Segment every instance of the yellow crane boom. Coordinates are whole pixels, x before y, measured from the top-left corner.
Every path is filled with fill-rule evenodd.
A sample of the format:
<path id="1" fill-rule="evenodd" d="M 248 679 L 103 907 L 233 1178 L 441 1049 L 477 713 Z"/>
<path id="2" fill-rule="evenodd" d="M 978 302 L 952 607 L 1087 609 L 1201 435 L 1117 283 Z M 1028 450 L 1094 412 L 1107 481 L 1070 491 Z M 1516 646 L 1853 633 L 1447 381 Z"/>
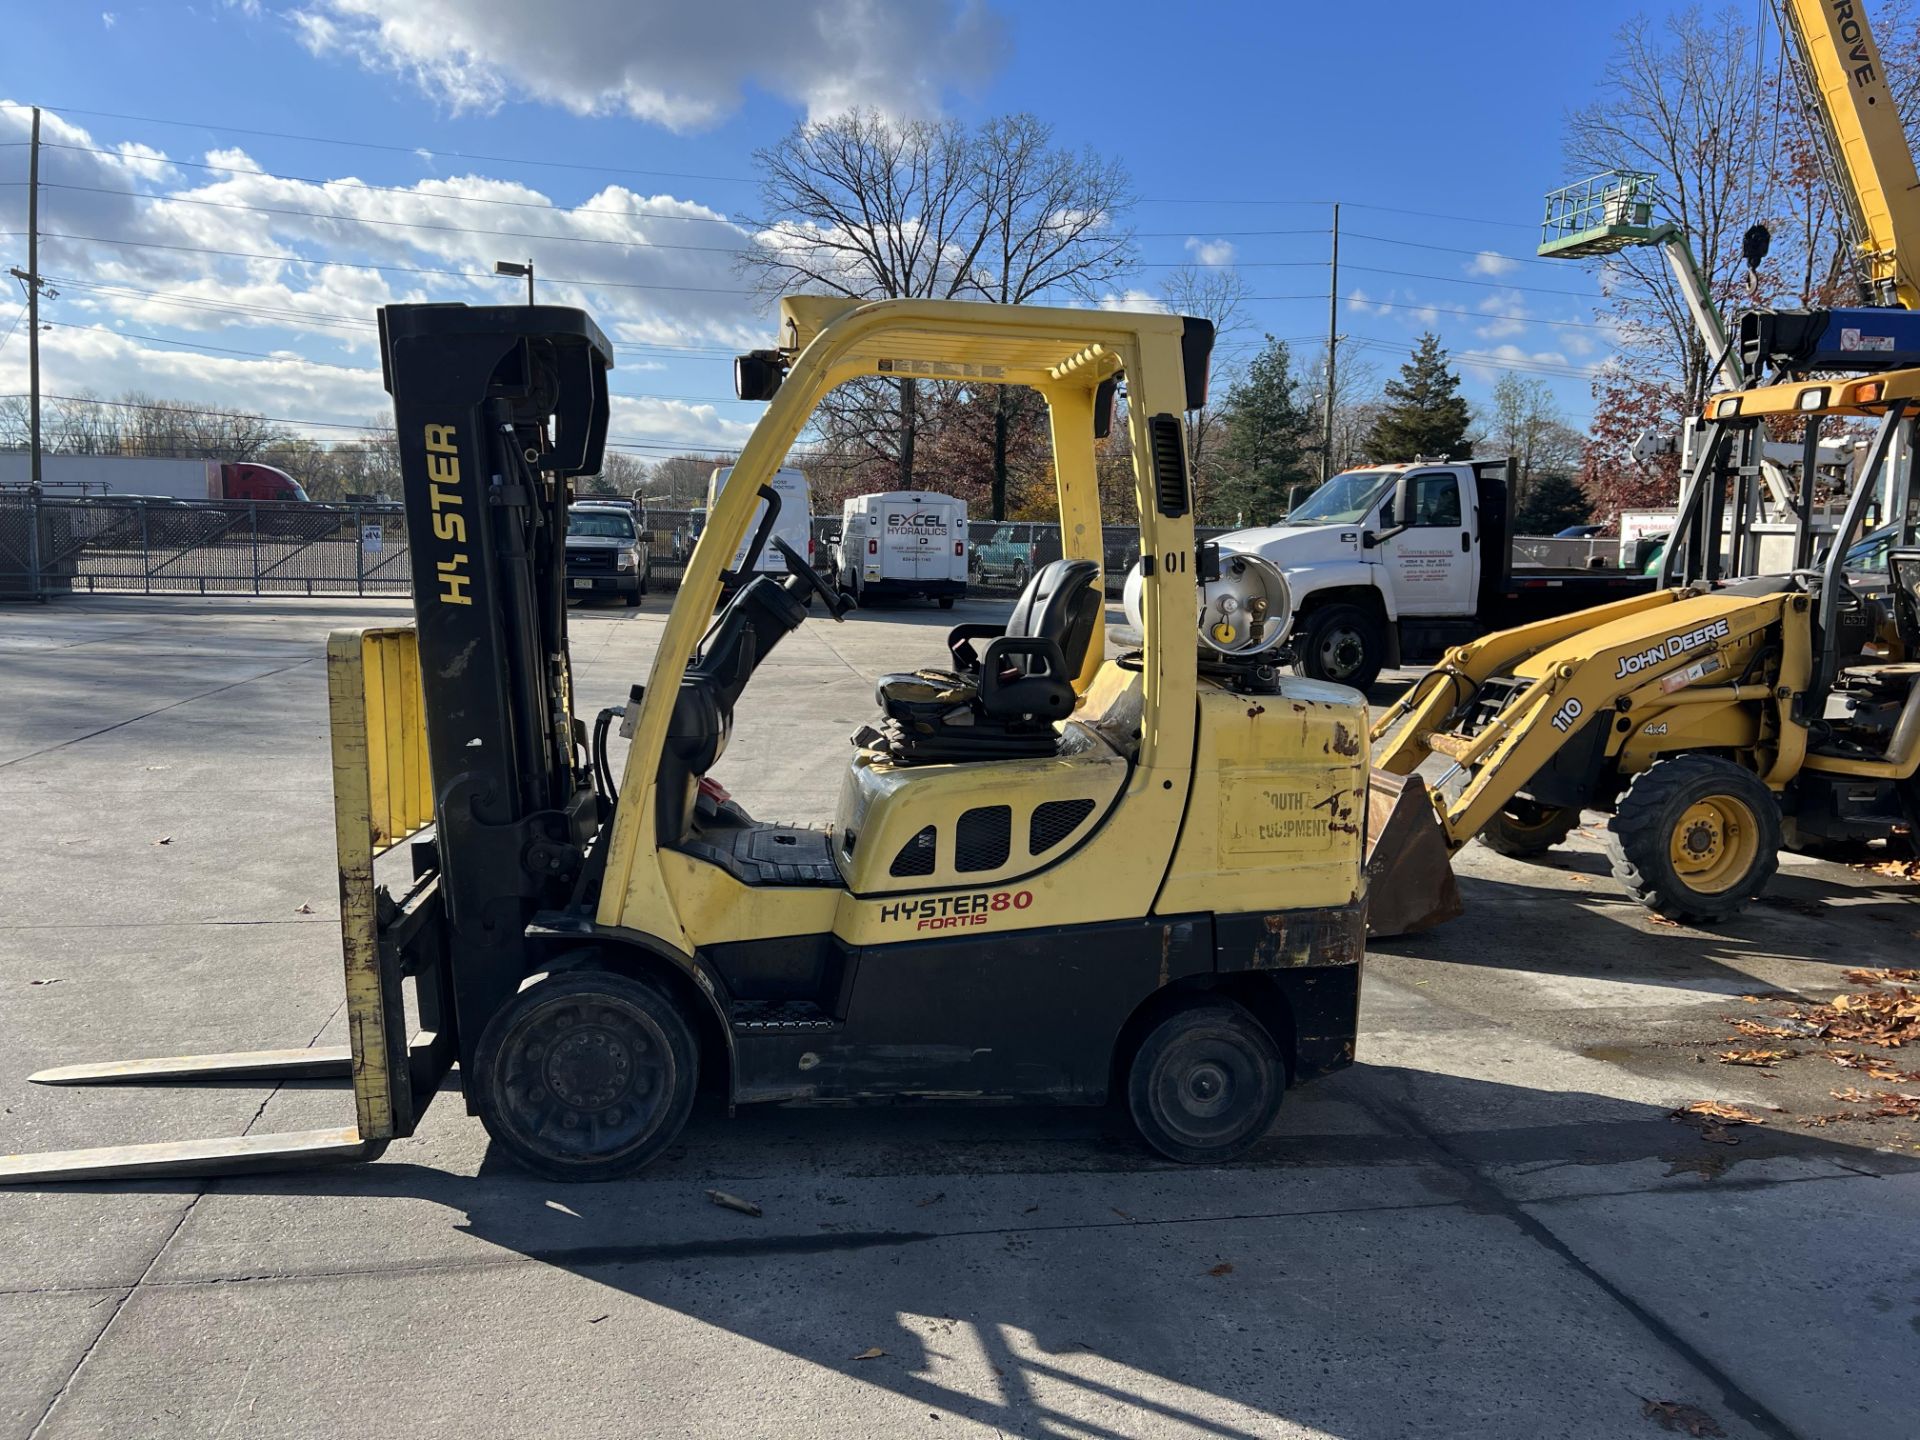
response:
<path id="1" fill-rule="evenodd" d="M 1920 253 L 1920 176 L 1861 0 L 1776 0 L 1775 7 L 1803 93 L 1816 115 L 1826 146 L 1834 185 L 1846 213 L 1856 258 L 1873 303 L 1920 311 L 1920 285 L 1914 256 Z"/>

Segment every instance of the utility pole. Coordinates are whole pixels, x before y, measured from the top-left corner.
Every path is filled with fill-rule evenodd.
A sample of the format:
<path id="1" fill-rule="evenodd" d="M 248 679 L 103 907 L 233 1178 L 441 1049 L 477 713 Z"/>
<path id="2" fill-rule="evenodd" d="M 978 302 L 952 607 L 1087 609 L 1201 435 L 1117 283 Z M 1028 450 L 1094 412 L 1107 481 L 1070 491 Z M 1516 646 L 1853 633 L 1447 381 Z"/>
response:
<path id="1" fill-rule="evenodd" d="M 41 119 L 41 111 L 37 106 L 32 109 L 30 144 L 28 214 L 28 275 L 26 283 L 28 294 L 30 397 L 30 482 L 36 494 L 42 486 L 42 456 L 39 339 L 40 335 L 39 310 L 40 277 L 38 267 L 38 191 Z"/>
<path id="2" fill-rule="evenodd" d="M 1332 476 L 1335 409 L 1337 330 L 1338 319 L 1340 206 L 1336 201 L 1332 206 L 1332 236 L 1322 450 L 1321 480 L 1324 484 Z"/>

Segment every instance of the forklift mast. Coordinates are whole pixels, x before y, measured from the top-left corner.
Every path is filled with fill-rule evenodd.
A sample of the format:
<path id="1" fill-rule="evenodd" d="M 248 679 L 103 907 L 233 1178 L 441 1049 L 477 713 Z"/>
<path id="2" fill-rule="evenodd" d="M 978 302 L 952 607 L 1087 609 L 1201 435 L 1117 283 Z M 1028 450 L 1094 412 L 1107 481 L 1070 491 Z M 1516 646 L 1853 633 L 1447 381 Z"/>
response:
<path id="1" fill-rule="evenodd" d="M 448 944 L 461 958 L 452 998 L 461 1060 L 469 1064 L 483 1024 L 527 974 L 524 929 L 534 911 L 564 902 L 602 817 L 587 769 L 579 763 L 567 642 L 564 542 L 570 478 L 600 470 L 608 422 L 609 343 L 585 312 L 562 307 L 395 305 L 380 310 L 383 380 L 393 400 L 408 526 L 422 693 L 437 834 L 433 855 L 415 861 L 438 869 Z"/>

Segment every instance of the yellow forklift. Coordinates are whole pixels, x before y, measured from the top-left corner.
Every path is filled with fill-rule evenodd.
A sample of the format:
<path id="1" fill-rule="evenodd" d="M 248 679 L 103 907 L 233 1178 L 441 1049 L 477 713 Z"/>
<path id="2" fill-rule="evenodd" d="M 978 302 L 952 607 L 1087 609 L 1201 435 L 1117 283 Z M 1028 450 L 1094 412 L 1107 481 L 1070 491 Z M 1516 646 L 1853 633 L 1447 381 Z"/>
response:
<path id="1" fill-rule="evenodd" d="M 4 1157 L 0 1182 L 228 1172 L 370 1158 L 413 1129 L 450 1067 L 499 1148 L 538 1175 L 590 1181 L 632 1173 L 673 1142 L 701 1089 L 734 1103 L 910 1097 L 1097 1103 L 1121 1097 L 1149 1145 L 1177 1161 L 1232 1157 L 1266 1132 L 1287 1087 L 1352 1062 L 1364 931 L 1365 705 L 1355 692 L 1276 674 L 1272 652 L 1286 631 L 1284 581 L 1195 545 L 1183 414 L 1204 402 L 1212 329 L 1203 320 L 1088 310 L 794 297 L 781 302 L 779 345 L 736 362 L 739 394 L 769 403 L 709 516 L 643 686 L 588 728 L 574 713 L 566 633 L 565 520 L 570 478 L 600 468 L 612 350 L 584 312 L 554 307 L 389 306 L 381 312 L 383 367 L 394 405 L 411 534 L 415 626 L 335 633 L 328 650 L 349 1045 L 334 1049 L 79 1065 L 33 1077 L 47 1084 L 330 1073 L 351 1075 L 356 1123 L 339 1130 Z M 854 737 L 836 820 L 823 829 L 755 821 L 710 780 L 755 669 L 817 602 L 837 622 L 851 604 L 785 545 L 785 577 L 725 574 L 762 498 L 764 541 L 780 505 L 769 479 L 832 387 L 869 375 L 1033 386 L 1050 408 L 1064 557 L 1033 575 L 1004 625 L 958 625 L 938 666 L 885 678 L 875 722 Z M 1139 650 L 1108 659 L 1096 451 L 1123 377 L 1143 556 L 1136 579 Z"/>

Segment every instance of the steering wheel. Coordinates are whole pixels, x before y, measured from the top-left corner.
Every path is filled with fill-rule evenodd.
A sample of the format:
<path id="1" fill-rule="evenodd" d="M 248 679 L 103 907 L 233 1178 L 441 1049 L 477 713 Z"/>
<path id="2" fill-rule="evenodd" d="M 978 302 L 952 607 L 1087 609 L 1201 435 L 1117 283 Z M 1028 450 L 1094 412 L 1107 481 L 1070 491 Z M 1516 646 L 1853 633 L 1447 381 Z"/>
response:
<path id="1" fill-rule="evenodd" d="M 828 614 L 837 622 L 843 623 L 846 611 L 853 608 L 853 602 L 828 585 L 816 569 L 803 557 L 782 539 L 774 537 L 771 542 L 780 553 L 790 574 L 802 580 L 823 600 Z"/>

